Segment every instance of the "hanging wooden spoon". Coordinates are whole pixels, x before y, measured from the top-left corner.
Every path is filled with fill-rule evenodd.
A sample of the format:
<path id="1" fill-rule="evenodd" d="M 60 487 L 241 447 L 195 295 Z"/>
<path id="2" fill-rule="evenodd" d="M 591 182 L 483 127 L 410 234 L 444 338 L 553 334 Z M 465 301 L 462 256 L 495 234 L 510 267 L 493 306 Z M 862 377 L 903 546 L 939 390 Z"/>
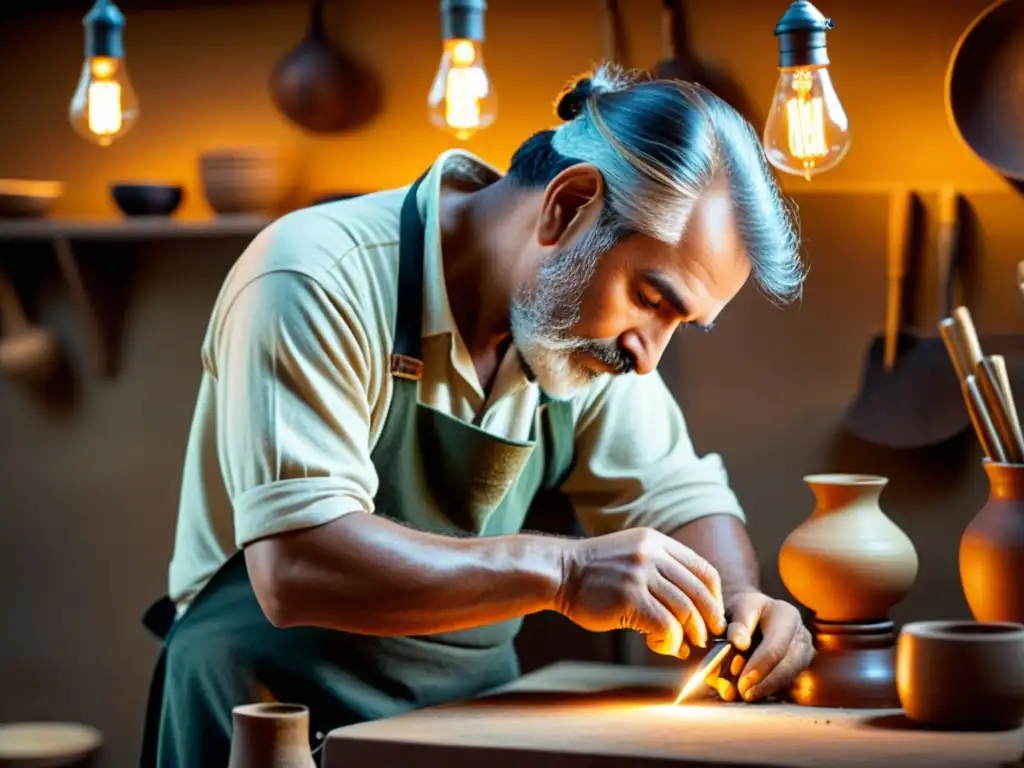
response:
<path id="1" fill-rule="evenodd" d="M 313 0 L 310 24 L 306 37 L 278 63 L 272 75 L 270 86 L 274 102 L 280 111 L 291 121 L 307 131 L 319 134 L 341 132 L 358 127 L 373 117 L 380 107 L 381 91 L 377 79 L 365 68 L 339 51 L 328 38 L 325 27 L 325 0 Z"/>
<path id="2" fill-rule="evenodd" d="M 13 286 L 6 277 L 0 274 L 0 320 L 3 324 L 4 335 L 0 340 L 0 369 L 13 376 L 35 383 L 45 380 L 55 370 L 58 354 L 57 345 L 52 334 L 47 330 L 31 325 L 23 311 Z"/>

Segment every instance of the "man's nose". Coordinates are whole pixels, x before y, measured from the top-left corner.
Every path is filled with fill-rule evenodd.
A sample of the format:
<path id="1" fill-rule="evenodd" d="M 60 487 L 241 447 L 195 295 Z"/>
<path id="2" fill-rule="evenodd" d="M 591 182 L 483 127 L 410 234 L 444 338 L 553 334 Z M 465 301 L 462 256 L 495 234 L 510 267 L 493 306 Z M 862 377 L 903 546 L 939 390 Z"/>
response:
<path id="1" fill-rule="evenodd" d="M 628 331 L 620 337 L 620 345 L 631 354 L 636 364 L 635 370 L 638 374 L 643 375 L 654 371 L 658 365 L 670 338 L 671 333 L 661 327 L 655 328 L 639 328 Z"/>

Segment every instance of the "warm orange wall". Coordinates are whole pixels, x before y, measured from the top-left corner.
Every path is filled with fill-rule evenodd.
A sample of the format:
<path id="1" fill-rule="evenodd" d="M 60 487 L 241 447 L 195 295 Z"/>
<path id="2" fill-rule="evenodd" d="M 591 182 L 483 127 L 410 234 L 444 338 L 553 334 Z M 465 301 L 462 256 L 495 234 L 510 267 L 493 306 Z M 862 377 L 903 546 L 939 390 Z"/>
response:
<path id="1" fill-rule="evenodd" d="M 129 68 L 142 103 L 142 117 L 133 132 L 109 149 L 94 148 L 76 137 L 65 117 L 81 64 L 81 14 L 63 14 L 0 32 L 0 86 L 6 117 L 0 121 L 0 176 L 60 178 L 68 182 L 67 195 L 54 212 L 71 215 L 116 215 L 105 191 L 108 181 L 120 179 L 179 179 L 196 192 L 196 153 L 215 145 L 280 142 L 305 162 L 307 189 L 363 189 L 405 183 L 453 141 L 427 123 L 425 99 L 439 56 L 437 4 L 431 0 L 337 1 L 329 4 L 330 26 L 337 43 L 371 63 L 385 82 L 387 105 L 373 124 L 355 133 L 330 138 L 308 139 L 278 116 L 267 95 L 267 76 L 277 59 L 305 32 L 305 2 L 210 8 L 206 10 L 133 12 L 128 16 L 127 43 Z M 877 185 L 897 180 L 928 187 L 950 179 L 965 189 L 1001 189 L 1004 184 L 973 157 L 948 128 L 942 98 L 943 71 L 957 37 L 986 0 L 960 0 L 940 9 L 934 1 L 831 0 L 820 7 L 837 21 L 830 40 L 834 80 L 851 120 L 855 143 L 842 165 L 812 185 L 818 187 Z M 603 55 L 598 12 L 604 0 L 491 0 L 485 56 L 500 97 L 499 122 L 466 145 L 500 167 L 524 137 L 552 122 L 551 101 L 565 80 Z M 732 70 L 763 114 L 774 88 L 776 51 L 772 28 L 787 4 L 782 0 L 701 1 L 688 3 L 698 52 Z M 660 56 L 658 0 L 623 0 L 633 65 L 649 66 Z M 191 195 L 181 214 L 191 217 L 208 214 L 200 194 Z M 807 187 L 801 179 L 786 180 L 795 191 Z"/>

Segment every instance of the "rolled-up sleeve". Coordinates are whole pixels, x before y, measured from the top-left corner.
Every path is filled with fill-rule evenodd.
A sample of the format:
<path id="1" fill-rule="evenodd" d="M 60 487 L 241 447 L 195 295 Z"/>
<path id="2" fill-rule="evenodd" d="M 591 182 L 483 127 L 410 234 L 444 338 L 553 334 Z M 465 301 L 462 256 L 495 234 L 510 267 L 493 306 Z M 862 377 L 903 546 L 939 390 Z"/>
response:
<path id="1" fill-rule="evenodd" d="M 369 348 L 352 309 L 309 277 L 291 270 L 266 273 L 245 285 L 230 304 L 214 342 L 219 462 L 234 511 L 236 545 L 241 547 L 257 539 L 287 531 L 320 525 L 355 511 L 372 512 L 378 479 L 369 452 L 370 413 L 367 394 Z"/>
<path id="2" fill-rule="evenodd" d="M 726 513 L 745 521 L 744 511 L 730 485 L 721 457 L 714 453 L 698 456 L 689 436 L 682 411 L 657 372 L 644 375 L 612 376 L 581 409 L 577 422 L 576 464 L 561 489 L 571 498 L 581 525 L 591 536 L 644 525 L 668 533 L 689 522 L 709 514 Z"/>

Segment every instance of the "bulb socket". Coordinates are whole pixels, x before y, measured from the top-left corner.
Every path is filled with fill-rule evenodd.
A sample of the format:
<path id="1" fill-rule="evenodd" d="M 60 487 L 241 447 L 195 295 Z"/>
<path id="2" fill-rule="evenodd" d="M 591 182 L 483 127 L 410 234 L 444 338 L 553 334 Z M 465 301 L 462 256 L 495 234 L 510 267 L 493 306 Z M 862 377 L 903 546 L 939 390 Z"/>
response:
<path id="1" fill-rule="evenodd" d="M 106 57 L 119 59 L 124 57 L 123 30 L 126 23 L 124 15 L 110 0 L 98 0 L 82 20 L 85 31 L 85 58 Z"/>
<path id="2" fill-rule="evenodd" d="M 827 51 L 826 33 L 834 27 L 832 19 L 825 17 L 809 0 L 794 0 L 775 26 L 774 34 L 779 40 L 779 67 L 783 69 L 798 67 L 827 66 L 830 62 Z"/>
<path id="3" fill-rule="evenodd" d="M 486 0 L 441 0 L 440 9 L 442 40 L 463 39 L 481 41 L 485 40 L 484 19 L 484 14 L 486 10 Z"/>

